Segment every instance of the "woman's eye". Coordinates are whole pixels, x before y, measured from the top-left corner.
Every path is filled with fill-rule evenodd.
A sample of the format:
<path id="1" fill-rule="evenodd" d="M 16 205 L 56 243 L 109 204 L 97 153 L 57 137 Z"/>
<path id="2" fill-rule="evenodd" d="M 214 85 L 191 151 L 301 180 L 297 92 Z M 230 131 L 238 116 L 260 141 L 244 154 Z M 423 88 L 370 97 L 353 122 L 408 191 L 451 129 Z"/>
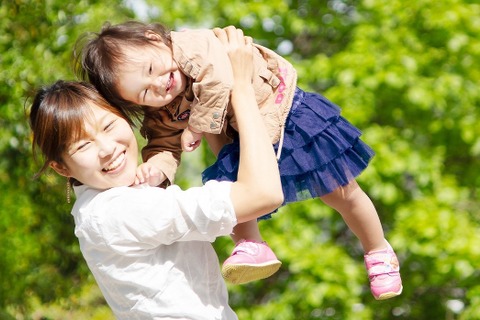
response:
<path id="1" fill-rule="evenodd" d="M 87 148 L 90 143 L 91 142 L 84 142 L 78 146 L 77 150 L 82 150 L 86 148 Z"/>
<path id="2" fill-rule="evenodd" d="M 105 126 L 104 131 L 106 131 L 110 130 L 113 126 L 116 120 L 114 120 L 110 122 Z"/>
<path id="3" fill-rule="evenodd" d="M 74 155 L 75 153 L 83 150 L 87 148 L 90 142 L 86 141 L 84 142 L 80 142 L 72 146 L 69 152 L 70 155 Z"/>

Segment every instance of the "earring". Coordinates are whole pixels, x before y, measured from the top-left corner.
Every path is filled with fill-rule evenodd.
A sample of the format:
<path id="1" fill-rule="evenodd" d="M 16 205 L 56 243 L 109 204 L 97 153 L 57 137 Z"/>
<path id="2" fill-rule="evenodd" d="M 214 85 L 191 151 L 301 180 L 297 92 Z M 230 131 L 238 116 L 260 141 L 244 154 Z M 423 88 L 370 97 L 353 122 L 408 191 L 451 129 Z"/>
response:
<path id="1" fill-rule="evenodd" d="M 71 186 L 70 177 L 67 177 L 66 189 L 66 193 L 67 203 L 69 203 L 70 205 L 71 199 Z"/>

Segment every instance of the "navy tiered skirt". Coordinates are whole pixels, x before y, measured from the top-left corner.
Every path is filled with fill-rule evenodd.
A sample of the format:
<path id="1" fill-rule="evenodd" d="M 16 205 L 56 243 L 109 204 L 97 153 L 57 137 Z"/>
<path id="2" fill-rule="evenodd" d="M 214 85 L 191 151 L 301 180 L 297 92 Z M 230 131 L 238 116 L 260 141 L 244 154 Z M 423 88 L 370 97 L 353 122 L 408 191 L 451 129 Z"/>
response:
<path id="1" fill-rule="evenodd" d="M 286 121 L 281 156 L 278 163 L 285 200 L 284 204 L 322 196 L 332 192 L 339 187 L 346 185 L 366 168 L 374 153 L 372 149 L 360 139 L 361 132 L 344 118 L 340 114 L 341 109 L 320 94 L 305 92 L 297 88 L 295 94 L 292 107 Z M 230 181 L 236 181 L 239 162 L 239 142 L 237 138 L 230 144 L 223 147 L 219 154 L 216 162 L 202 173 L 202 179 L 204 183 L 209 180 Z M 279 142 L 273 146 L 278 153 Z"/>

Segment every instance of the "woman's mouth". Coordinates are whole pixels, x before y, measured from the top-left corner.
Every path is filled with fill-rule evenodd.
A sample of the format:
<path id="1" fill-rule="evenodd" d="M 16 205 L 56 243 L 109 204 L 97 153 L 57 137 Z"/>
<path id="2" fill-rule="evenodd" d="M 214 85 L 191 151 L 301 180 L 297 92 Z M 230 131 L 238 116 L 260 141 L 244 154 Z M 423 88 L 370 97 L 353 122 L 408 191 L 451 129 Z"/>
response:
<path id="1" fill-rule="evenodd" d="M 105 172 L 109 172 L 114 170 L 118 168 L 124 162 L 125 158 L 125 152 L 122 152 L 122 153 L 118 155 L 118 157 L 113 160 L 110 164 L 109 166 L 103 168 L 102 171 Z"/>

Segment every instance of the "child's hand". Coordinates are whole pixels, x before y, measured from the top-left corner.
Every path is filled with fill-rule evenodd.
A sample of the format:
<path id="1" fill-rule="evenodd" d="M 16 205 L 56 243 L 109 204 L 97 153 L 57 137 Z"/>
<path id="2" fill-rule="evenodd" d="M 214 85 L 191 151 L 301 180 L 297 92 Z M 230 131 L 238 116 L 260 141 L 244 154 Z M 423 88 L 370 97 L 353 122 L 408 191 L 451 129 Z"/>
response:
<path id="1" fill-rule="evenodd" d="M 153 165 L 147 162 L 141 164 L 137 167 L 136 176 L 135 180 L 134 185 L 138 185 L 140 184 L 147 183 L 151 186 L 157 186 L 161 184 L 166 178 L 165 174 Z"/>
<path id="2" fill-rule="evenodd" d="M 189 127 L 187 127 L 183 132 L 181 136 L 181 140 L 182 150 L 186 152 L 190 152 L 193 151 L 201 144 L 202 134 L 194 131 Z"/>

